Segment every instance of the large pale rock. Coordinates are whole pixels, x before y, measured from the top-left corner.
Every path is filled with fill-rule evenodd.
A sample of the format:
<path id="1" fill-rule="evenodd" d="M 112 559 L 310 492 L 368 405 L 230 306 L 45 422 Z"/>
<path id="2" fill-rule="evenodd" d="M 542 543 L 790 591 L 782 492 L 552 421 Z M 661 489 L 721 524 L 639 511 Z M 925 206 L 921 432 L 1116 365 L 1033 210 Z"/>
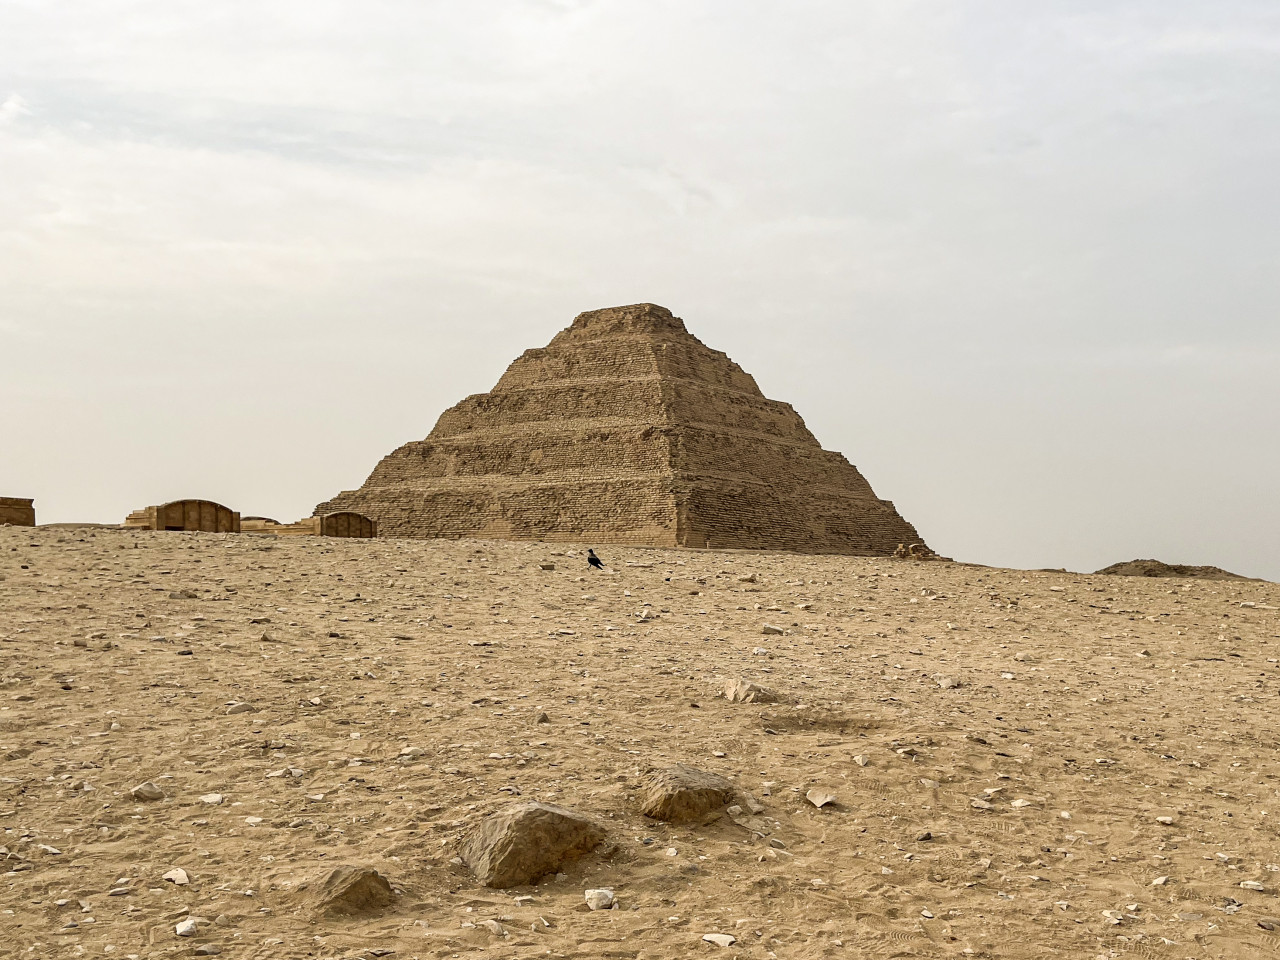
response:
<path id="1" fill-rule="evenodd" d="M 530 801 L 511 804 L 499 810 L 482 822 L 463 844 L 460 853 L 463 860 L 481 883 L 489 887 L 504 888 L 532 883 L 590 852 L 605 838 L 605 830 L 594 821 L 570 809 L 551 804 Z"/>
<path id="2" fill-rule="evenodd" d="M 736 792 L 734 785 L 724 777 L 679 764 L 672 767 L 652 771 L 646 777 L 640 800 L 641 811 L 645 816 L 668 822 L 679 822 L 697 818 L 726 805 Z"/>
<path id="3" fill-rule="evenodd" d="M 351 865 L 336 866 L 322 884 L 316 894 L 317 905 L 321 913 L 340 916 L 374 912 L 394 902 L 395 896 L 388 881 L 375 870 Z"/>

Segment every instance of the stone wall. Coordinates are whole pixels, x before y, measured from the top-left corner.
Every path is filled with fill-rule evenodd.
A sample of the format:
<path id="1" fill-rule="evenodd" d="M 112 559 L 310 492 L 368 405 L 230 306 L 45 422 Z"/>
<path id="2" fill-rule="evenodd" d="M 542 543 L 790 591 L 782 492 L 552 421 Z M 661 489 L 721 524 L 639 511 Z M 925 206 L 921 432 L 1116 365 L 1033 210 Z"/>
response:
<path id="1" fill-rule="evenodd" d="M 34 499 L 5 497 L 0 497 L 0 525 L 7 524 L 17 526 L 35 526 Z"/>
<path id="2" fill-rule="evenodd" d="M 887 556 L 900 543 L 920 543 L 919 535 L 841 454 L 823 450 L 791 406 L 764 397 L 754 380 L 724 354 L 702 345 L 671 312 L 650 303 L 583 313 L 544 348 L 528 350 L 513 362 L 491 393 L 470 396 L 442 414 L 428 438 L 403 445 L 379 463 L 363 486 L 317 506 L 317 514 L 349 509 L 376 518 L 383 536 L 480 537 L 747 548 Z"/>
<path id="3" fill-rule="evenodd" d="M 147 507 L 129 514 L 124 522 L 126 527 L 141 529 L 178 531 L 229 532 L 241 533 L 240 514 L 216 502 L 193 499 L 186 499 Z"/>

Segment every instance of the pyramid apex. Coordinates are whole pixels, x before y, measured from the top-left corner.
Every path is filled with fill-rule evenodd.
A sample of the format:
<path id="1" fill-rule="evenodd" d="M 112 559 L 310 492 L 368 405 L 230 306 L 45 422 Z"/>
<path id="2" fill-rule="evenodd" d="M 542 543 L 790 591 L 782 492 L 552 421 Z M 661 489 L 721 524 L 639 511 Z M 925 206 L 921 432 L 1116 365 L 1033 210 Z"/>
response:
<path id="1" fill-rule="evenodd" d="M 653 303 L 640 303 L 628 305 L 597 309 L 579 314 L 565 333 L 570 336 L 597 336 L 620 333 L 674 333 L 684 335 L 688 333 L 681 319 L 673 315 L 669 309 Z"/>

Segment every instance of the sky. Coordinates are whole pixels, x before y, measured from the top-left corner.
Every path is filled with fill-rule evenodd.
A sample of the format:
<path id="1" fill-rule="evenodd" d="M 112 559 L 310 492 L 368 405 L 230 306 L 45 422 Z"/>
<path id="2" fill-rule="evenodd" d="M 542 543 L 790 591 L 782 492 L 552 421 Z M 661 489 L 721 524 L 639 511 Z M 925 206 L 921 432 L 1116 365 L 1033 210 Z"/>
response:
<path id="1" fill-rule="evenodd" d="M 34 497 L 40 522 L 117 521 L 141 506 L 194 495 L 288 522 L 365 478 L 382 455 L 429 432 L 440 413 L 467 395 L 488 391 L 523 349 L 544 345 L 582 310 L 638 302 L 661 303 L 754 376 L 767 396 L 793 404 L 824 447 L 844 453 L 941 554 L 988 565 L 1086 570 L 1137 557 L 1206 564 L 1280 581 L 1280 7 L 1272 0 L 485 0 L 253 0 L 5 0 L 0 22 L 0 495 Z"/>

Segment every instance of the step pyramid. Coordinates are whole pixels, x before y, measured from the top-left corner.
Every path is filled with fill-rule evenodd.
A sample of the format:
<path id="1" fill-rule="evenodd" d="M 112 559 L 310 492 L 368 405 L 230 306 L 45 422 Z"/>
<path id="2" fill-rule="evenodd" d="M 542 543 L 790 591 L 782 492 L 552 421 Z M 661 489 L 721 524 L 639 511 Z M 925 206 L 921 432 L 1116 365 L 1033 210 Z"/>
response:
<path id="1" fill-rule="evenodd" d="M 456 538 L 464 537 L 723 548 L 882 556 L 921 540 L 888 500 L 879 499 L 861 473 L 840 454 L 823 449 L 790 405 L 765 398 L 753 379 L 723 353 L 706 347 L 667 309 L 650 303 L 583 312 L 545 348 L 530 349 L 514 361 L 491 392 L 472 396 L 446 411 L 426 439 L 407 443 L 384 458 L 361 487 L 316 506 L 316 515 L 350 510 L 373 518 L 384 536 Z"/>

